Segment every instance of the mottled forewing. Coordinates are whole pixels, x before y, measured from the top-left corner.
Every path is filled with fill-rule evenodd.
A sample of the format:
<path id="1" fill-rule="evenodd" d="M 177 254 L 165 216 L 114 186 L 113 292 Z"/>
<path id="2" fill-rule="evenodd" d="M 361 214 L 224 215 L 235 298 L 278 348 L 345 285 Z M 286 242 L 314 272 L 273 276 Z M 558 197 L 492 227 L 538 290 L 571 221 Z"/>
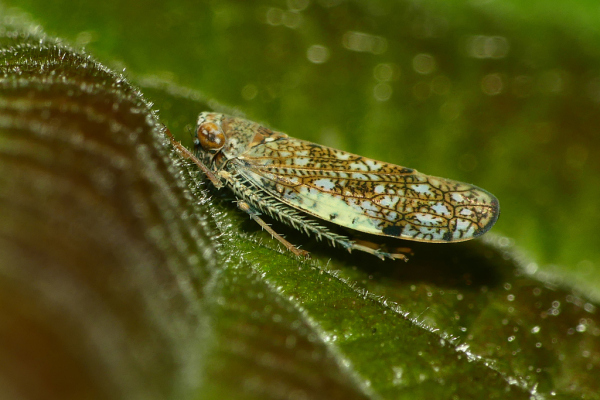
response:
<path id="1" fill-rule="evenodd" d="M 316 217 L 346 227 L 371 234 L 397 237 L 411 240 L 433 242 L 451 242 L 467 240 L 481 235 L 491 228 L 499 215 L 498 200 L 486 191 L 472 185 L 441 178 L 428 176 L 411 169 L 389 164 L 297 139 L 285 137 L 270 142 L 266 141 L 255 146 L 241 156 L 239 170 L 247 179 L 279 201 Z"/>

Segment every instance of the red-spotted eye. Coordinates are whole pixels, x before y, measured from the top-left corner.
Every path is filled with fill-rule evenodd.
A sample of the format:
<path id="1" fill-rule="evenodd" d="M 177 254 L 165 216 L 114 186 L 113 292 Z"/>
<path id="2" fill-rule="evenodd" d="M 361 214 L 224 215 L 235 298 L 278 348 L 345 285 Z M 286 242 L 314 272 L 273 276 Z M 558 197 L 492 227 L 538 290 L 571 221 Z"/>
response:
<path id="1" fill-rule="evenodd" d="M 218 150 L 222 148 L 225 144 L 225 135 L 221 130 L 215 123 L 209 122 L 205 122 L 200 124 L 197 131 L 197 136 L 200 145 L 203 149 L 208 150 Z"/>

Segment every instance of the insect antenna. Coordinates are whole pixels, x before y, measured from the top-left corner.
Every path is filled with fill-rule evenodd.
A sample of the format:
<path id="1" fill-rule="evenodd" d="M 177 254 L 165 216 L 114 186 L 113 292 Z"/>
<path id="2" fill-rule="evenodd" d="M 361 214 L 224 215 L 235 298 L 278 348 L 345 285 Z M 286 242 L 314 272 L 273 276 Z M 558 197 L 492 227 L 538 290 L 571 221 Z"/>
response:
<path id="1" fill-rule="evenodd" d="M 194 139 L 195 134 L 193 126 L 190 124 L 186 124 L 186 126 L 184 128 L 185 132 L 189 134 L 192 139 Z"/>

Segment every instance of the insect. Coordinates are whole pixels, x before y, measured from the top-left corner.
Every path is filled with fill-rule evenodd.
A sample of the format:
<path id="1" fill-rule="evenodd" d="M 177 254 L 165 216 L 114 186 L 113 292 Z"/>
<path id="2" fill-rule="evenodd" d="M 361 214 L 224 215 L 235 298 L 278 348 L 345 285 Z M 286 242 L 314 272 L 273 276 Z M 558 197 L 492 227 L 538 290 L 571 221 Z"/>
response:
<path id="1" fill-rule="evenodd" d="M 370 234 L 424 242 L 440 243 L 465 241 L 482 235 L 493 226 L 499 215 L 499 202 L 492 194 L 473 185 L 426 175 L 413 169 L 378 161 L 291 137 L 248 120 L 218 113 L 204 112 L 199 115 L 194 138 L 194 154 L 171 137 L 171 141 L 184 156 L 194 161 L 216 188 L 228 187 L 237 196 L 237 205 L 295 255 L 308 256 L 308 252 L 297 248 L 274 231 L 259 215 L 265 214 L 319 239 L 324 239 L 349 251 L 361 250 L 381 258 L 408 259 L 403 253 L 391 253 L 365 245 L 332 231 L 322 221 Z"/>

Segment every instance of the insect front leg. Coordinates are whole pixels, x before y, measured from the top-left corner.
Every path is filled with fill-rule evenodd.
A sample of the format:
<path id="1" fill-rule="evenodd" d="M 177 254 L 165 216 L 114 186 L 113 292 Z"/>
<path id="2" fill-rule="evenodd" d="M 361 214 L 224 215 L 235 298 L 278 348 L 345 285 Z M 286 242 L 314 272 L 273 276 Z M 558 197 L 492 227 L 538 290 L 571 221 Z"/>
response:
<path id="1" fill-rule="evenodd" d="M 286 240 L 280 235 L 274 231 L 271 227 L 260 218 L 257 213 L 249 204 L 241 200 L 237 202 L 238 208 L 245 212 L 256 222 L 264 229 L 272 235 L 276 239 L 286 247 L 289 251 L 298 256 L 302 256 L 306 258 L 310 258 L 310 253 L 307 251 L 299 249 Z"/>
<path id="2" fill-rule="evenodd" d="M 172 144 L 182 157 L 192 160 L 201 170 L 204 173 L 217 189 L 223 187 L 223 184 L 219 178 L 207 167 L 191 152 L 184 146 L 179 142 L 175 140 L 169 129 L 166 129 L 165 132 L 168 136 Z"/>

